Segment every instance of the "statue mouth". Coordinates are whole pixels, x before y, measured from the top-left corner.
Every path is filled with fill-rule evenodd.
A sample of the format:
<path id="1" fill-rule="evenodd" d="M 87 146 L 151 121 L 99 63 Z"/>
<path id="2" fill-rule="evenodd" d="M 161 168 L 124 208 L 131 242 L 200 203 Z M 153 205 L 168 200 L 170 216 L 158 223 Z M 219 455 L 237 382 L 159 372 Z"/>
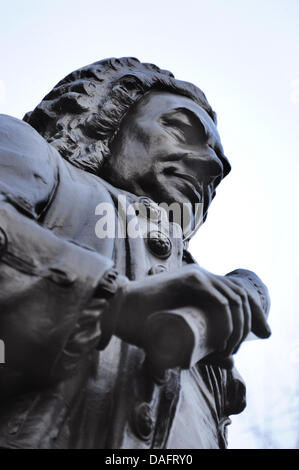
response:
<path id="1" fill-rule="evenodd" d="M 174 177 L 183 182 L 183 187 L 182 189 L 180 184 L 180 187 L 181 191 L 187 196 L 191 203 L 197 203 L 202 202 L 203 197 L 202 196 L 202 188 L 200 184 L 198 182 L 196 178 L 191 175 L 174 170 L 170 172 L 167 172 L 169 176 Z"/>

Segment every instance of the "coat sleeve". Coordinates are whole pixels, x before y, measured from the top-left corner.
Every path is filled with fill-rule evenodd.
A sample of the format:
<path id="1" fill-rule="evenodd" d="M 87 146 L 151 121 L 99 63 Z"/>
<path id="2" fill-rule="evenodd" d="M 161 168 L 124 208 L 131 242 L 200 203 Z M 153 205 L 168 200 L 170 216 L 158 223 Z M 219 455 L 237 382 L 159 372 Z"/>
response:
<path id="1" fill-rule="evenodd" d="M 100 254 L 57 236 L 39 224 L 39 217 L 48 205 L 58 183 L 57 166 L 50 145 L 28 125 L 19 120 L 1 115 L 0 120 L 0 337 L 5 343 L 5 363 L 0 373 L 10 370 L 22 375 L 30 381 L 41 383 L 56 381 L 75 370 L 78 357 L 92 347 L 101 339 L 101 315 L 105 310 L 107 298 L 95 294 L 101 292 L 99 285 L 107 283 L 107 273 L 111 272 L 113 261 Z M 85 336 L 84 347 L 82 347 L 82 331 Z"/>
<path id="2" fill-rule="evenodd" d="M 255 304 L 259 305 L 261 308 L 266 319 L 269 314 L 271 304 L 269 292 L 267 287 L 257 275 L 253 272 L 249 270 L 245 269 L 237 269 L 225 275 L 233 280 L 238 279 L 242 281 L 243 286 L 246 290 L 247 293 Z"/>

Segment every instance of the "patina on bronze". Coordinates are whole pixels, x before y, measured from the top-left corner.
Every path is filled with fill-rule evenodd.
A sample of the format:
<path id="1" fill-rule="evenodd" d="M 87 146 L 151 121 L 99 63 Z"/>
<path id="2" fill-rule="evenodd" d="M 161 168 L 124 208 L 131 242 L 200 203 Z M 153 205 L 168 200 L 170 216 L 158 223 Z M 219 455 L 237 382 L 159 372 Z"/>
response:
<path id="1" fill-rule="evenodd" d="M 0 307 L 0 336 L 5 342 L 5 364 L 1 364 L 0 448 L 222 448 L 226 446 L 226 429 L 230 414 L 241 412 L 245 405 L 245 386 L 236 371 L 231 357 L 251 332 L 262 339 L 268 337 L 270 332 L 266 319 L 269 309 L 268 289 L 254 273 L 240 268 L 224 276 L 215 275 L 200 267 L 187 250 L 188 241 L 199 227 L 195 214 L 197 202 L 203 206 L 201 224 L 205 219 L 217 186 L 231 169 L 223 150 L 216 125 L 216 116 L 202 91 L 190 83 L 179 81 L 169 72 L 131 58 L 104 60 L 75 71 L 61 81 L 23 121 L 4 115 L 0 116 Z M 112 205 L 115 222 L 122 218 L 127 226 L 134 222 L 142 237 L 98 237 L 95 230 L 97 219 L 95 209 L 100 204 Z M 188 204 L 190 230 L 186 235 L 184 225 L 169 219 L 161 204 Z M 143 204 L 147 211 L 126 212 L 126 207 Z"/>

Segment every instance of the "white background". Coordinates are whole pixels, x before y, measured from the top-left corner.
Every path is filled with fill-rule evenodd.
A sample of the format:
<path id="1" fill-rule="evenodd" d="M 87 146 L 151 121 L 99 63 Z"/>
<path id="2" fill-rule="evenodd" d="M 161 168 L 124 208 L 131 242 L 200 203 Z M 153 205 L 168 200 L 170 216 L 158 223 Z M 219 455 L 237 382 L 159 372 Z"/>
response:
<path id="1" fill-rule="evenodd" d="M 0 62 L 0 111 L 20 118 L 39 103 L 43 96 L 66 74 L 86 64 L 108 57 L 135 56 L 142 61 L 154 63 L 173 72 L 177 78 L 190 81 L 202 88 L 218 115 L 219 127 L 225 151 L 231 161 L 233 170 L 220 187 L 206 223 L 191 244 L 192 251 L 202 266 L 220 275 L 239 267 L 255 270 L 269 287 L 272 300 L 270 319 L 273 334 L 270 340 L 251 342 L 243 345 L 236 358 L 237 365 L 248 386 L 248 409 L 234 420 L 230 430 L 230 447 L 263 448 L 284 448 L 299 447 L 299 342 L 297 306 L 298 292 L 298 191 L 299 157 L 298 153 L 299 109 L 299 0 L 194 0 L 108 1 L 90 0 L 85 2 L 76 0 L 0 0 L 1 11 L 0 28 L 1 39 Z"/>

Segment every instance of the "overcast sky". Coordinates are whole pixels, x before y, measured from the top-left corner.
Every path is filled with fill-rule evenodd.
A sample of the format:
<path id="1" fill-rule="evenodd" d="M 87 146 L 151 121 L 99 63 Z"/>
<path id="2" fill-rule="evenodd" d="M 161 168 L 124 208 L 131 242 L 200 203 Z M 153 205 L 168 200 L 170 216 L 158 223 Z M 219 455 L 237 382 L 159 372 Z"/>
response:
<path id="1" fill-rule="evenodd" d="M 90 0 L 86 2 L 75 0 L 1 0 L 0 103 L 0 112 L 22 118 L 25 113 L 35 107 L 46 93 L 66 74 L 86 64 L 108 57 L 133 56 L 172 71 L 177 78 L 190 81 L 202 88 L 218 115 L 219 129 L 225 151 L 232 164 L 232 171 L 220 187 L 207 221 L 191 244 L 191 250 L 201 265 L 214 273 L 223 274 L 239 267 L 254 270 L 269 287 L 272 300 L 270 322 L 273 332 L 272 339 L 265 341 L 254 341 L 243 345 L 236 358 L 238 369 L 246 381 L 248 389 L 248 409 L 234 420 L 230 430 L 230 447 L 299 447 L 299 322 L 297 312 L 298 290 L 298 194 L 299 154 L 298 145 L 299 123 L 299 0 L 190 0 L 112 1 Z"/>

